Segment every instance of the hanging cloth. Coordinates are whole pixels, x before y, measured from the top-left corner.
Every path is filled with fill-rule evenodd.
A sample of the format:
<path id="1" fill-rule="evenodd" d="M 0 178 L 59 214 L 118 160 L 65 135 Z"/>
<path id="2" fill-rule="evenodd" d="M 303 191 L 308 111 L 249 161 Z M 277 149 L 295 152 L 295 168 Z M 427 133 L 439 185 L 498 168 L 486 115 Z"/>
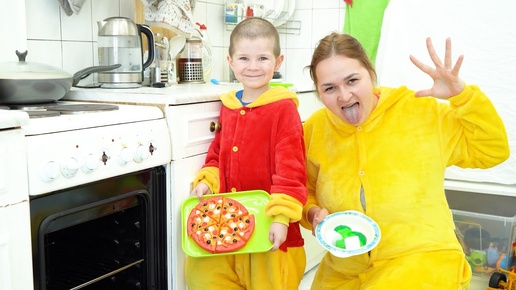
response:
<path id="1" fill-rule="evenodd" d="M 192 9 L 190 0 L 141 0 L 145 6 L 144 15 L 146 25 L 163 27 L 171 30 L 178 34 L 189 36 L 194 32 L 194 25 Z"/>
<path id="2" fill-rule="evenodd" d="M 375 63 L 379 40 L 381 35 L 381 29 L 384 12 L 390 0 L 358 0 L 354 1 L 350 0 L 344 1 L 347 3 L 346 14 L 344 21 L 344 32 L 351 35 L 360 41 L 374 66 Z"/>
<path id="3" fill-rule="evenodd" d="M 61 7 L 67 16 L 71 16 L 74 13 L 78 15 L 85 1 L 86 0 L 58 0 L 59 4 L 60 2 Z"/>

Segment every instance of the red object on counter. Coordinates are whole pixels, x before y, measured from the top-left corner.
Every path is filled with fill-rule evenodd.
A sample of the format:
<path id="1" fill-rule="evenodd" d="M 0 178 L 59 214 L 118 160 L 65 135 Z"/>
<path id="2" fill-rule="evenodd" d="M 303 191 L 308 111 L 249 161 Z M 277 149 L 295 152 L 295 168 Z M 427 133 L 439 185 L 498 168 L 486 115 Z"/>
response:
<path id="1" fill-rule="evenodd" d="M 352 7 L 353 1 L 354 0 L 344 0 L 344 2 L 348 4 L 348 5 Z"/>

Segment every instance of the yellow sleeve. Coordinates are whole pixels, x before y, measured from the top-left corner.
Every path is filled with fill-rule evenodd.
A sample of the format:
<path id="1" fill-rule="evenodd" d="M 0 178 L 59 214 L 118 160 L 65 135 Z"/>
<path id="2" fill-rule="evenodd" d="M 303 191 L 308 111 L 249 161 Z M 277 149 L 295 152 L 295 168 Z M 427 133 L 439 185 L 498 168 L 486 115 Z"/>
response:
<path id="1" fill-rule="evenodd" d="M 293 222 L 299 221 L 301 219 L 303 206 L 301 202 L 295 198 L 285 194 L 273 193 L 275 194 L 271 194 L 271 200 L 266 204 L 265 211 L 266 215 L 273 218 L 274 222 L 279 222 L 288 225 L 288 223 Z"/>
<path id="2" fill-rule="evenodd" d="M 202 181 L 203 183 L 207 184 L 213 194 L 219 193 L 220 189 L 220 185 L 219 170 L 217 167 L 203 167 L 198 173 L 195 177 L 193 181 L 193 186 L 195 187 L 198 183 Z"/>

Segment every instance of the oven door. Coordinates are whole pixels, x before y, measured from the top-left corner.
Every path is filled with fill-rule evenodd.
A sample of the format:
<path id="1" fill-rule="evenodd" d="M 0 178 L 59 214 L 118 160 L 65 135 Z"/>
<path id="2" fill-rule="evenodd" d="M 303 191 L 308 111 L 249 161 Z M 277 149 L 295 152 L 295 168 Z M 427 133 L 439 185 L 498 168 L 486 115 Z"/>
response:
<path id="1" fill-rule="evenodd" d="M 30 201 L 34 274 L 35 290 L 56 289 L 167 289 L 166 242 L 166 174 L 163 166 L 112 178 L 40 196 L 33 197 Z"/>

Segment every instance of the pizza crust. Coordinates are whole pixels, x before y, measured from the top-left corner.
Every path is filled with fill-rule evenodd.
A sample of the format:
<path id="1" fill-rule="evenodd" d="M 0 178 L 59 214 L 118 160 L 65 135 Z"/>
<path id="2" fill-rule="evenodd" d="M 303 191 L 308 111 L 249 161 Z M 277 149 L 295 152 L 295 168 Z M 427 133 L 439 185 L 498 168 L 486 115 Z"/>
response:
<path id="1" fill-rule="evenodd" d="M 188 218 L 187 232 L 189 237 L 198 245 L 203 249 L 211 253 L 222 253 L 233 252 L 245 246 L 253 234 L 255 225 L 255 219 L 254 215 L 249 213 L 243 204 L 231 198 L 220 196 L 208 198 L 198 203 L 191 211 Z"/>

